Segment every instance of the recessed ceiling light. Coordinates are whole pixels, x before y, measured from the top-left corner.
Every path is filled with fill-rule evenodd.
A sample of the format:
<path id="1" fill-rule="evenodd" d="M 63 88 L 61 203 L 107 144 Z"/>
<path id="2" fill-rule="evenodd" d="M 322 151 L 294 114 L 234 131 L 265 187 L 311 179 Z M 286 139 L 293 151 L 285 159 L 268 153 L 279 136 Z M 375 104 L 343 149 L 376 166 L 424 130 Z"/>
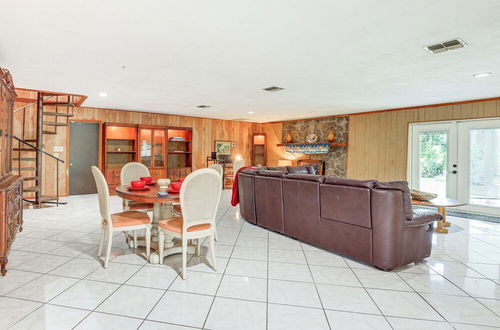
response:
<path id="1" fill-rule="evenodd" d="M 479 78 L 486 77 L 492 75 L 492 72 L 485 72 L 481 73 L 475 74 L 472 76 L 475 78 Z"/>
<path id="2" fill-rule="evenodd" d="M 197 108 L 199 108 L 203 109 L 211 107 L 210 105 L 198 105 Z"/>
<path id="3" fill-rule="evenodd" d="M 254 112 L 253 111 L 249 111 L 248 114 L 254 114 Z"/>
<path id="4" fill-rule="evenodd" d="M 276 86 L 270 86 L 272 87 L 268 87 L 263 89 L 264 91 L 273 92 L 279 91 L 284 89 L 284 88 Z"/>
<path id="5" fill-rule="evenodd" d="M 100 92 L 99 95 L 101 97 L 107 97 L 108 96 L 107 92 Z"/>

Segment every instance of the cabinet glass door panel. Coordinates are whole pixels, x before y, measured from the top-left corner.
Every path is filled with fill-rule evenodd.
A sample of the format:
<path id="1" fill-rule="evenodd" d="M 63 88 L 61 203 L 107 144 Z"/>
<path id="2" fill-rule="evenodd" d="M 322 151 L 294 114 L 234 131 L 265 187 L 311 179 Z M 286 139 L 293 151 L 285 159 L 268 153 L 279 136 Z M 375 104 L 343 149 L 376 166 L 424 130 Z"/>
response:
<path id="1" fill-rule="evenodd" d="M 140 129 L 139 145 L 140 151 L 140 159 L 141 163 L 148 167 L 151 167 L 152 163 L 151 158 L 152 160 L 152 130 L 150 129 Z"/>
<path id="2" fill-rule="evenodd" d="M 154 130 L 153 133 L 153 143 L 154 141 L 153 150 L 153 156 L 154 162 L 153 167 L 157 168 L 161 167 L 160 168 L 165 166 L 165 131 L 163 130 Z"/>

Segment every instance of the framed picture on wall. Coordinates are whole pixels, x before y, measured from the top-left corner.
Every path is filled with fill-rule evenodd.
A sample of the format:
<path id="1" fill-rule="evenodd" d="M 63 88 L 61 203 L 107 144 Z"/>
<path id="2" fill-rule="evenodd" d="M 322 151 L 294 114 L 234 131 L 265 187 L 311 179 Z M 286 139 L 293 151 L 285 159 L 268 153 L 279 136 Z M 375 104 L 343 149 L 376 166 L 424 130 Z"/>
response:
<path id="1" fill-rule="evenodd" d="M 215 151 L 217 154 L 218 155 L 231 155 L 231 142 L 229 141 L 215 141 Z"/>

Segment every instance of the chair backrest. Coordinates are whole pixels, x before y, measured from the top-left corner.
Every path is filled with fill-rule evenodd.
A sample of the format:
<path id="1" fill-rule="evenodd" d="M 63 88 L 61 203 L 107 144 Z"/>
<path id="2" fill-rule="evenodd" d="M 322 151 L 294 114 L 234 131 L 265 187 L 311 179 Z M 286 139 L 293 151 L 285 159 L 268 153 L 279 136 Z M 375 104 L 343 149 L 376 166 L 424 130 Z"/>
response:
<path id="1" fill-rule="evenodd" d="M 221 165 L 219 164 L 213 164 L 207 167 L 214 170 L 215 170 L 219 173 L 222 178 L 223 173 L 223 169 Z"/>
<path id="2" fill-rule="evenodd" d="M 183 216 L 183 232 L 187 231 L 187 227 L 198 224 L 202 224 L 209 223 L 215 227 L 215 219 L 217 212 L 222 191 L 220 174 L 211 168 L 197 170 L 188 175 L 183 182 L 180 191 L 180 200 Z"/>
<path id="3" fill-rule="evenodd" d="M 107 220 L 110 224 L 111 218 L 109 211 L 109 192 L 107 183 L 105 178 L 101 171 L 95 166 L 91 167 L 95 181 L 97 189 L 99 202 L 100 211 L 102 218 Z"/>
<path id="4" fill-rule="evenodd" d="M 245 166 L 245 161 L 241 158 L 242 159 L 238 159 L 233 162 L 233 168 L 234 176 L 236 175 L 237 171 L 241 168 Z"/>
<path id="5" fill-rule="evenodd" d="M 120 175 L 120 179 L 121 185 L 130 185 L 130 181 L 138 180 L 142 177 L 149 177 L 150 173 L 149 169 L 143 164 L 138 162 L 131 162 L 126 164 L 122 167 Z"/>

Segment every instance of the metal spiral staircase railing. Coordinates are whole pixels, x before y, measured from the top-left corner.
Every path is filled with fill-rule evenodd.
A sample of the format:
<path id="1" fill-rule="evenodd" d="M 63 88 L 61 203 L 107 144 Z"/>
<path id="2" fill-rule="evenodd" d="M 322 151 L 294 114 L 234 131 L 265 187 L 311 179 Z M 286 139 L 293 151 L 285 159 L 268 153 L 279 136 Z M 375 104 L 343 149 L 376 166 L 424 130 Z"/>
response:
<path id="1" fill-rule="evenodd" d="M 14 136 L 14 140 L 13 151 L 13 172 L 24 177 L 24 200 L 38 207 L 45 203 L 50 203 L 58 205 L 66 203 L 60 201 L 59 182 L 59 164 L 65 164 L 63 160 L 51 154 L 44 150 L 44 135 L 57 135 L 57 128 L 69 125 L 69 118 L 74 117 L 75 98 L 80 96 L 46 92 L 37 92 L 36 101 L 27 104 L 19 108 L 14 110 L 14 113 L 22 111 L 21 128 L 20 136 Z M 51 161 L 56 161 L 55 186 L 55 195 L 47 196 L 43 195 L 44 169 L 43 169 L 45 155 Z M 36 118 L 35 129 L 31 130 L 30 135 L 36 135 L 27 137 L 27 127 L 32 124 L 28 118 L 32 118 L 26 113 L 33 110 L 33 106 L 36 106 Z"/>

